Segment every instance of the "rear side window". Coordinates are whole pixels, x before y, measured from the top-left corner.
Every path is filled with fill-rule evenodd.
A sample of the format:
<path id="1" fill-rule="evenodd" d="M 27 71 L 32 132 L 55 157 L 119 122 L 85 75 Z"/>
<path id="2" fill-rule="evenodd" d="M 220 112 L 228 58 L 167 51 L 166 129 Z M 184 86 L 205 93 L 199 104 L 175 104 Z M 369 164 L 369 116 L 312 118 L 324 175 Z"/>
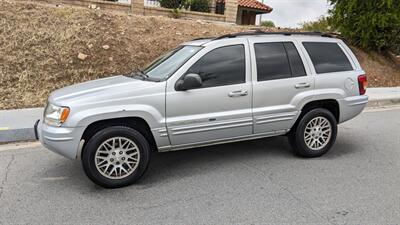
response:
<path id="1" fill-rule="evenodd" d="M 289 42 L 281 43 L 283 42 L 273 42 L 269 43 L 257 43 L 254 45 L 256 57 L 257 71 L 257 80 L 260 81 L 280 79 L 306 75 L 304 68 L 303 63 L 293 43 Z"/>
<path id="2" fill-rule="evenodd" d="M 207 53 L 194 64 L 192 66 L 185 74 L 194 73 L 201 75 L 202 80 L 202 84 L 201 88 L 211 87 L 244 83 L 245 81 L 245 53 L 243 45 L 233 45 L 231 46 L 221 47 L 213 50 Z"/>
<path id="3" fill-rule="evenodd" d="M 303 42 L 303 45 L 308 53 L 314 65 L 317 74 L 325 73 L 347 71 L 353 70 L 352 66 L 347 57 L 337 43 L 315 42 Z"/>

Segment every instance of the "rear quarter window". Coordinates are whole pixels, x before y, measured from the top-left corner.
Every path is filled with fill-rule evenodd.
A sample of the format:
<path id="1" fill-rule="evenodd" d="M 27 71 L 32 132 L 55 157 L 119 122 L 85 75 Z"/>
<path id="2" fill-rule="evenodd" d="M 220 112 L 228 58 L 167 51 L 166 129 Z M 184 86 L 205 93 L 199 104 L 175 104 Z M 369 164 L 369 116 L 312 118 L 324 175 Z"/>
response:
<path id="1" fill-rule="evenodd" d="M 345 54 L 337 43 L 317 42 L 303 42 L 303 45 L 305 48 L 312 61 L 317 74 L 336 72 L 349 71 L 354 70 L 349 60 Z"/>

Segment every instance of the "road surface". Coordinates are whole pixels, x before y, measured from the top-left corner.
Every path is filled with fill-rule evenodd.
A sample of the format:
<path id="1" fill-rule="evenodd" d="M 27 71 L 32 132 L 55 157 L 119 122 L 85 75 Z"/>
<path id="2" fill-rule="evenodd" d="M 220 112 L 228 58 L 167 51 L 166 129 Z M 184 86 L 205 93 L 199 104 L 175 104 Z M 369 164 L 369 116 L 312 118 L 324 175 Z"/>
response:
<path id="1" fill-rule="evenodd" d="M 153 154 L 149 169 L 143 178 L 135 185 L 120 189 L 109 190 L 98 187 L 89 181 L 84 174 L 80 162 L 68 160 L 45 149 L 36 143 L 20 146 L 10 145 L 0 146 L 0 224 L 260 224 L 305 224 L 309 225 L 338 224 L 400 224 L 400 108 L 385 110 L 366 111 L 356 118 L 339 126 L 338 138 L 332 150 L 322 158 L 308 159 L 297 158 L 291 154 L 289 145 L 285 137 L 278 137 L 175 152 Z"/>

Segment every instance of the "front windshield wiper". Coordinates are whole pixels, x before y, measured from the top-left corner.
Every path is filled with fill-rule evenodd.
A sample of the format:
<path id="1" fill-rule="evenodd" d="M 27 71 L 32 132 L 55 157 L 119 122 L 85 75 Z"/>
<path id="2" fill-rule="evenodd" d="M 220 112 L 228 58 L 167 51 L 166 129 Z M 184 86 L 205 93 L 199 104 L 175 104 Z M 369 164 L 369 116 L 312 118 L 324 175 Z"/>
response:
<path id="1" fill-rule="evenodd" d="M 127 76 L 134 77 L 139 77 L 143 79 L 144 80 L 149 80 L 149 76 L 142 71 L 143 70 L 139 70 L 136 72 L 134 72 L 127 75 Z"/>
<path id="2" fill-rule="evenodd" d="M 141 77 L 145 80 L 148 80 L 149 78 L 150 77 L 141 70 L 139 70 L 136 72 L 136 76 L 137 75 Z"/>

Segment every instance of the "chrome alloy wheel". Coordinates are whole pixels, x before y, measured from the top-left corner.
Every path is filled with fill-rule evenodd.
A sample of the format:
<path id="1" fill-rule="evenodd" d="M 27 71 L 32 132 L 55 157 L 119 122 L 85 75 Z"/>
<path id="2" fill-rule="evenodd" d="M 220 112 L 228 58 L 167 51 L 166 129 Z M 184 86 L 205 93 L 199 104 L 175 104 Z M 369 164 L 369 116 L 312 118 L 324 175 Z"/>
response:
<path id="1" fill-rule="evenodd" d="M 304 134 L 304 140 L 307 146 L 312 150 L 320 150 L 326 146 L 329 142 L 331 138 L 332 131 L 332 127 L 330 122 L 329 121 L 329 120 L 324 117 L 316 117 L 307 123 Z"/>
<path id="2" fill-rule="evenodd" d="M 126 177 L 132 174 L 136 169 L 139 163 L 140 159 L 140 152 L 138 146 L 131 140 L 127 138 L 123 137 L 114 137 L 108 139 L 101 144 L 96 151 L 95 156 L 95 164 L 98 171 L 105 177 L 112 179 L 121 179 Z"/>

